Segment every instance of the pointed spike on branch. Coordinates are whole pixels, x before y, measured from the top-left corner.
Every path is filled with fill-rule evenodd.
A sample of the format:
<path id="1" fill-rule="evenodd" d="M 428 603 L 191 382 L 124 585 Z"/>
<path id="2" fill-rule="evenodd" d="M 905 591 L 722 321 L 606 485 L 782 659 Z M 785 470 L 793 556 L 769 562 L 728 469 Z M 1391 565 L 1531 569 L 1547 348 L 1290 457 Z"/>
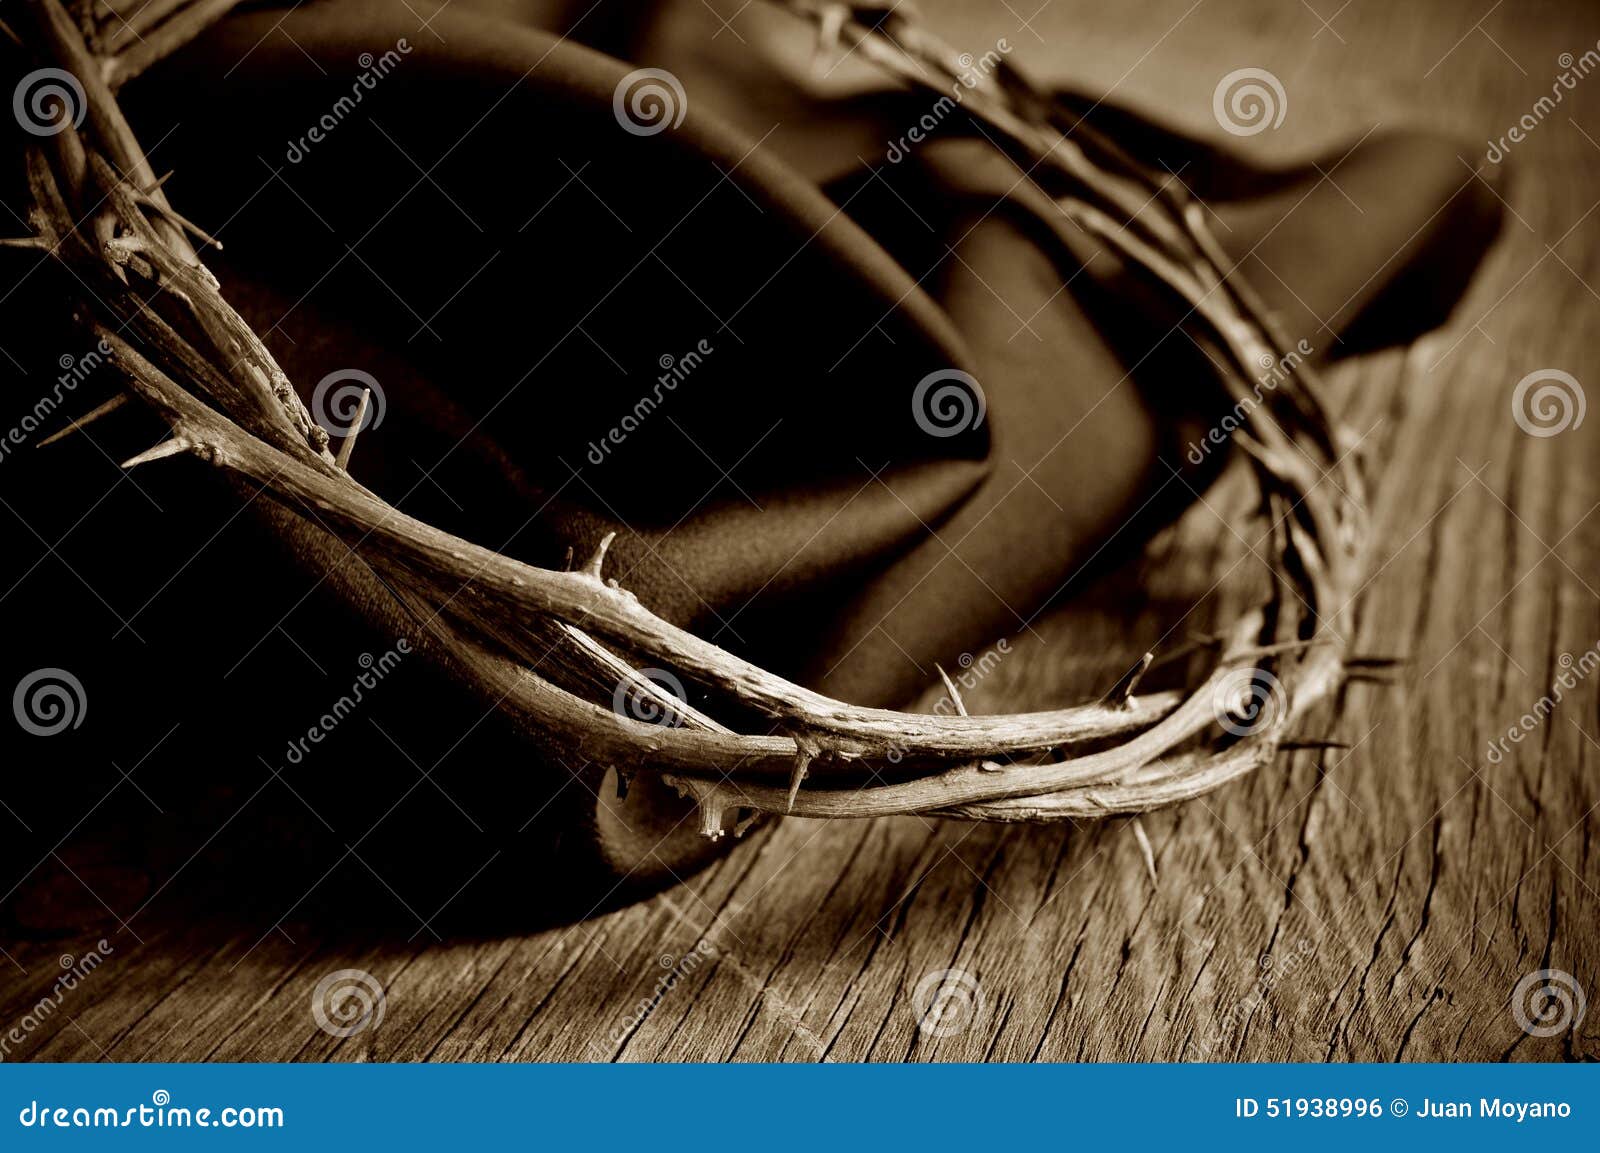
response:
<path id="1" fill-rule="evenodd" d="M 755 824 L 761 819 L 762 813 L 759 809 L 741 807 L 737 810 L 733 834 L 736 839 L 741 837 Z"/>
<path id="2" fill-rule="evenodd" d="M 224 248 L 222 242 L 208 233 L 199 226 L 168 205 L 143 192 L 135 195 L 136 202 L 167 217 L 171 221 L 201 241 L 203 246 L 210 246 L 220 251 Z"/>
<path id="3" fill-rule="evenodd" d="M 1385 667 L 1366 667 L 1359 665 L 1346 666 L 1345 674 L 1348 681 L 1392 686 L 1400 683 L 1397 670 Z"/>
<path id="4" fill-rule="evenodd" d="M 117 395 L 80 417 L 74 419 L 64 428 L 39 441 L 36 447 L 42 448 L 66 438 L 91 423 L 121 408 L 130 399 L 126 393 Z"/>
<path id="5" fill-rule="evenodd" d="M 604 561 L 608 550 L 617 534 L 613 531 L 607 533 L 601 540 L 595 551 L 581 570 L 582 574 L 598 582 L 602 582 L 602 572 Z"/>
<path id="6" fill-rule="evenodd" d="M 1143 655 L 1112 687 L 1102 699 L 1103 704 L 1126 709 L 1132 707 L 1134 691 L 1154 661 L 1153 651 L 1146 651 Z"/>
<path id="7" fill-rule="evenodd" d="M 348 471 L 348 466 L 357 438 L 360 434 L 370 401 L 371 388 L 364 388 L 359 399 L 356 411 L 346 431 L 335 459 L 336 466 L 342 471 Z"/>
<path id="8" fill-rule="evenodd" d="M 1395 656 L 1376 654 L 1359 654 L 1348 656 L 1345 661 L 1346 667 L 1381 668 L 1388 668 L 1403 665 L 1409 663 L 1409 658 L 1402 656 Z"/>
<path id="9" fill-rule="evenodd" d="M 693 802 L 699 811 L 699 833 L 713 841 L 719 840 L 726 832 L 723 826 L 723 817 L 727 804 L 718 786 L 708 782 L 665 774 L 660 778 L 664 784 L 676 790 L 678 795 Z"/>
<path id="10" fill-rule="evenodd" d="M 1337 643 L 1337 639 L 1327 635 L 1319 635 L 1313 637 L 1277 642 L 1271 644 L 1246 646 L 1231 648 L 1217 658 L 1219 663 L 1230 664 L 1248 661 L 1255 662 L 1267 657 L 1285 654 L 1303 652 L 1312 648 L 1325 646 Z"/>
<path id="11" fill-rule="evenodd" d="M 159 444 L 122 462 L 122 469 L 130 469 L 139 465 L 156 461 L 168 457 L 195 450 L 198 445 L 182 435 L 175 435 L 170 439 Z"/>
<path id="12" fill-rule="evenodd" d="M 1158 880 L 1153 851 L 1150 841 L 1139 817 L 1135 816 L 1131 820 L 1132 829 L 1137 842 L 1147 871 L 1153 886 L 1158 886 Z"/>
<path id="13" fill-rule="evenodd" d="M 942 681 L 951 701 L 961 716 L 969 716 L 968 711 L 962 698 L 954 683 L 942 666 L 936 663 L 935 667 Z"/>
<path id="14" fill-rule="evenodd" d="M 791 813 L 801 785 L 808 774 L 808 769 L 816 753 L 815 749 L 808 744 L 797 740 L 797 755 L 790 775 L 786 811 Z"/>
<path id="15" fill-rule="evenodd" d="M 33 236 L 31 237 L 9 238 L 0 238 L 0 247 L 20 249 L 31 249 L 43 251 L 48 251 L 50 246 L 46 242 L 43 237 Z"/>
<path id="16" fill-rule="evenodd" d="M 725 835 L 724 820 L 724 806 L 715 797 L 715 791 L 709 791 L 699 798 L 699 833 L 713 841 L 718 841 Z"/>

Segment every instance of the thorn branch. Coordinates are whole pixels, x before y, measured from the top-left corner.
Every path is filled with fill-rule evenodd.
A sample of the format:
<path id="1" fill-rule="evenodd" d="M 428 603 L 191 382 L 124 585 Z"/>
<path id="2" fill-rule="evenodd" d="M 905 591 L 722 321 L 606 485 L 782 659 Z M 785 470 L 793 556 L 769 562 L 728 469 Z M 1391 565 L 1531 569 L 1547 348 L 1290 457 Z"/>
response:
<path id="1" fill-rule="evenodd" d="M 175 435 L 170 439 L 123 461 L 121 466 L 124 470 L 197 449 L 198 445 L 182 435 Z"/>

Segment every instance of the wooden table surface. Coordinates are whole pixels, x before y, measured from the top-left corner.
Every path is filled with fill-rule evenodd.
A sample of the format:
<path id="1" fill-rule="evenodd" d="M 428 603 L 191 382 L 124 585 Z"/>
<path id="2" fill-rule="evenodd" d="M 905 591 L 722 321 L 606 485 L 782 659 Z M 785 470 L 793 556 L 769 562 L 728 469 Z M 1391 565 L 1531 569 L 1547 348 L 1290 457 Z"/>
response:
<path id="1" fill-rule="evenodd" d="M 790 819 L 753 831 L 718 864 L 653 898 L 576 924 L 523 935 L 438 939 L 194 918 L 157 900 L 138 916 L 137 940 L 109 921 L 118 975 L 84 984 L 11 1055 L 54 1060 L 1473 1060 L 1600 1058 L 1598 1015 L 1553 1038 L 1530 1036 L 1514 1020 L 1513 991 L 1525 974 L 1554 968 L 1600 996 L 1599 685 L 1582 681 L 1525 741 L 1491 764 L 1486 742 L 1534 708 L 1565 664 L 1600 642 L 1600 419 L 1548 438 L 1526 435 L 1511 416 L 1513 386 L 1534 369 L 1563 368 L 1582 382 L 1600 381 L 1600 76 L 1585 79 L 1517 148 L 1505 232 L 1449 324 L 1413 346 L 1339 366 L 1332 377 L 1348 423 L 1366 439 L 1376 571 L 1354 607 L 1355 649 L 1408 657 L 1393 683 L 1355 682 L 1305 733 L 1349 746 L 1295 752 L 1211 797 L 1144 817 L 1157 877 L 1152 884 L 1132 827 L 1122 819 L 1064 827 L 993 827 L 911 818 L 832 823 Z M 1600 12 L 1577 3 L 1182 0 L 1020 0 L 984 5 L 923 2 L 926 20 L 958 45 L 1008 37 L 1024 63 L 1217 134 L 1210 94 L 1224 70 L 1264 66 L 1284 81 L 1299 140 L 1332 143 L 1381 125 L 1424 124 L 1461 135 L 1466 168 L 1551 88 L 1561 52 L 1580 55 L 1600 38 Z M 1226 481 L 1145 555 L 1040 622 L 967 698 L 973 712 L 1042 707 L 1103 690 L 1118 669 L 1199 606 L 1186 629 L 1232 607 L 1241 593 L 1218 577 L 1254 563 L 1216 513 L 1242 490 Z M 316 1027 L 306 1007 L 319 978 L 342 967 L 369 971 L 384 986 L 383 1022 L 342 1040 Z M 0 964 L 0 1020 L 15 1021 L 51 989 L 60 942 L 20 941 Z M 967 973 L 977 1012 L 946 1036 L 918 1028 L 917 986 L 943 969 Z"/>

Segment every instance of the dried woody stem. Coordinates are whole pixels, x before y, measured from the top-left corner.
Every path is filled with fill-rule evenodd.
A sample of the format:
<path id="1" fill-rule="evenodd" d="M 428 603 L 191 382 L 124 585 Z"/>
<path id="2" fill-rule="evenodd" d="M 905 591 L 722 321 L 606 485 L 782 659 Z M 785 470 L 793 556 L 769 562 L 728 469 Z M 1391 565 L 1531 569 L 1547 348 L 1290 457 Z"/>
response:
<path id="1" fill-rule="evenodd" d="M 141 38 L 117 30 L 119 17 L 80 30 L 56 0 L 27 0 L 44 53 L 82 79 L 90 107 L 83 131 L 66 123 L 27 156 L 34 242 L 94 289 L 79 306 L 133 395 L 167 421 L 173 436 L 127 464 L 186 453 L 265 490 L 347 544 L 386 584 L 437 608 L 424 642 L 560 752 L 633 771 L 659 771 L 702 808 L 701 830 L 720 836 L 730 808 L 740 831 L 757 812 L 840 818 L 915 813 L 999 821 L 1046 820 L 1143 811 L 1195 797 L 1270 761 L 1296 720 L 1340 685 L 1345 669 L 1340 625 L 1360 572 L 1363 524 L 1348 437 L 1328 419 L 1311 372 L 1303 365 L 1243 418 L 1273 542 L 1274 596 L 1228 629 L 1211 673 L 1192 691 L 1132 695 L 1149 655 L 1103 700 L 1051 711 L 970 717 L 951 683 L 957 716 L 923 715 L 851 706 L 786 681 L 659 618 L 602 574 L 609 535 L 585 565 L 572 571 L 541 570 L 448 534 L 392 508 L 344 472 L 358 416 L 337 462 L 271 355 L 224 299 L 184 234 L 207 239 L 170 208 L 116 104 L 111 88 L 222 14 L 227 3 L 162 1 Z M 1239 400 L 1266 359 L 1291 365 L 1286 345 L 1245 285 L 1227 271 L 1199 207 L 1174 183 L 1150 174 L 1084 125 L 1066 125 L 1059 105 L 1006 65 L 963 98 L 963 108 L 1061 207 L 1063 219 L 1088 231 L 1170 298 L 1196 336 L 1226 359 L 1225 392 Z M 784 5 L 819 24 L 825 37 L 916 87 L 943 94 L 960 71 L 956 54 L 901 16 L 874 9 L 792 2 Z M 1281 683 L 1289 705 L 1239 737 L 1219 730 L 1221 694 L 1257 667 Z M 704 693 L 704 707 L 658 698 L 665 724 L 645 724 L 610 707 L 619 686 L 656 692 L 639 667 L 669 669 Z M 742 732 L 717 716 L 765 717 L 768 732 Z"/>

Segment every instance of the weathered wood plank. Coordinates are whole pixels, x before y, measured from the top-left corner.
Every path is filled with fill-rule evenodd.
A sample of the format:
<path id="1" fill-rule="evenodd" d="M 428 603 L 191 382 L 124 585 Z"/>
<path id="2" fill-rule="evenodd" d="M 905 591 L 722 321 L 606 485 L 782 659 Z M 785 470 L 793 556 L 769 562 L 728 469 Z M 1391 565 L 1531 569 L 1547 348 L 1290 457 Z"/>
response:
<path id="1" fill-rule="evenodd" d="M 1600 1055 L 1595 1024 L 1550 1040 L 1526 1036 L 1510 1016 L 1511 990 L 1526 972 L 1559 967 L 1600 994 L 1600 862 L 1591 851 L 1600 791 L 1600 685 L 1584 681 L 1533 736 L 1491 764 L 1486 743 L 1533 707 L 1572 656 L 1600 642 L 1599 421 L 1545 440 L 1525 435 L 1511 418 L 1510 390 L 1530 370 L 1555 366 L 1600 381 L 1593 333 L 1600 318 L 1600 83 L 1581 89 L 1519 149 L 1506 234 L 1449 326 L 1413 346 L 1340 366 L 1332 383 L 1371 463 L 1378 572 L 1352 608 L 1356 649 L 1410 659 L 1393 684 L 1353 683 L 1309 732 L 1352 747 L 1298 752 L 1212 797 L 1144 818 L 1160 879 L 1152 886 L 1125 821 L 1052 829 L 981 827 L 908 818 L 848 824 L 792 820 L 755 831 L 725 860 L 661 897 L 566 928 L 479 940 L 330 936 L 331 927 L 186 921 L 177 904 L 157 902 L 134 923 L 143 945 L 117 934 L 115 973 L 96 974 L 18 1050 L 24 1058 L 78 1060 L 1338 1060 L 1550 1058 Z M 1266 61 L 1288 84 L 1298 139 L 1334 139 L 1406 119 L 1462 132 L 1468 166 L 1553 80 L 1555 55 L 1594 42 L 1595 24 L 1577 5 L 1550 7 L 1536 21 L 1505 7 L 1467 35 L 1479 12 L 1448 4 L 1347 5 L 1325 29 L 1304 5 L 1157 0 L 1118 9 L 1056 0 L 1022 29 L 1010 9 L 927 2 L 928 19 L 958 44 L 1010 36 L 1022 60 L 1209 128 L 1211 89 L 1222 70 Z M 975 712 L 1043 706 L 1105 688 L 1149 644 L 1200 630 L 1249 594 L 1238 580 L 1260 566 L 1210 509 L 1199 506 L 1142 558 L 1050 614 L 965 698 Z M 308 1002 L 319 978 L 346 966 L 372 972 L 386 989 L 383 1025 L 341 1041 L 315 1028 Z M 911 1001 L 925 975 L 951 968 L 977 979 L 985 1007 L 967 1029 L 940 1038 L 920 1032 Z M 50 987 L 58 944 L 20 941 L 0 965 L 0 1007 L 15 1020 Z M 1206 500 L 1224 508 L 1228 481 Z"/>

